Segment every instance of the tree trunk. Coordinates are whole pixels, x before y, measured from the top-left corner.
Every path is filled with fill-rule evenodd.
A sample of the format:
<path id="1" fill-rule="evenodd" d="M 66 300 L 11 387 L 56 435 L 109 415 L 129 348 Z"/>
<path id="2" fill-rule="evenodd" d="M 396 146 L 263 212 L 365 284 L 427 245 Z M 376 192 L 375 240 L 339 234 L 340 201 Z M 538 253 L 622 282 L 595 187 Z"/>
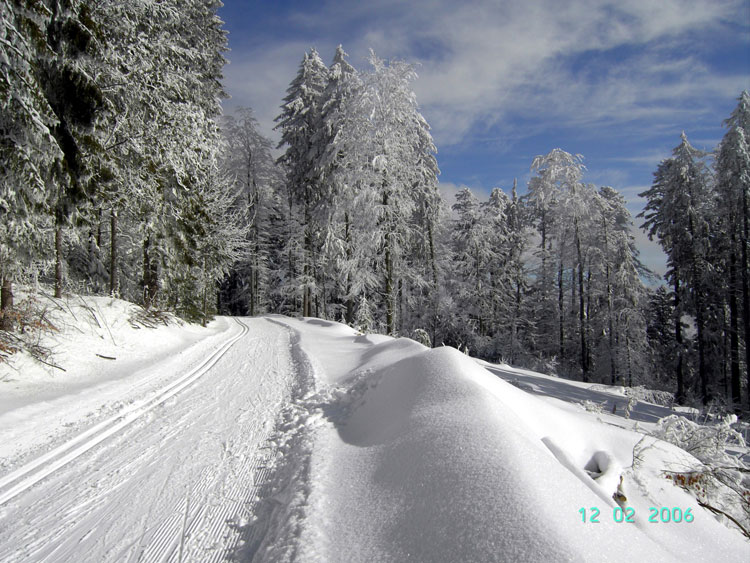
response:
<path id="1" fill-rule="evenodd" d="M 156 297 L 158 290 L 158 265 L 155 258 L 151 254 L 151 235 L 148 235 L 144 241 L 143 248 L 143 275 L 144 297 L 144 307 L 148 309 L 152 306 Z"/>
<path id="2" fill-rule="evenodd" d="M 398 327 L 398 333 L 402 333 L 403 329 L 403 279 L 399 277 L 398 284 L 397 301 L 398 305 L 397 310 L 398 312 L 396 320 L 396 323 Z"/>
<path id="3" fill-rule="evenodd" d="M 628 379 L 628 387 L 633 387 L 632 358 L 629 335 L 629 330 L 626 322 L 625 334 L 626 340 L 627 359 Z"/>
<path id="4" fill-rule="evenodd" d="M 55 229 L 55 277 L 54 298 L 62 298 L 62 225 L 58 222 Z"/>
<path id="5" fill-rule="evenodd" d="M 394 316 L 395 303 L 394 288 L 393 258 L 391 245 L 392 243 L 391 238 L 393 234 L 390 228 L 385 237 L 384 260 L 385 258 L 385 284 L 386 326 L 388 335 L 394 335 L 395 331 Z M 389 203 L 386 181 L 384 179 L 383 188 L 383 194 L 382 203 L 388 218 L 389 214 Z M 386 219 L 386 226 L 388 226 L 388 219 Z"/>
<path id="6" fill-rule="evenodd" d="M 101 249 L 102 239 L 102 223 L 103 211 L 101 207 L 98 210 L 97 230 L 96 233 L 96 244 L 98 249 Z"/>
<path id="7" fill-rule="evenodd" d="M 310 187 L 308 186 L 305 191 L 304 212 L 304 256 L 305 254 L 303 269 L 304 284 L 303 295 L 303 317 L 308 317 L 312 316 L 312 297 L 310 285 L 310 279 L 313 274 L 312 270 L 313 252 L 312 244 L 310 198 Z"/>
<path id="8" fill-rule="evenodd" d="M 250 317 L 255 316 L 258 312 L 257 308 L 259 304 L 259 284 L 260 256 L 259 231 L 256 224 L 253 228 L 253 251 L 252 266 L 250 276 L 250 288 L 249 311 Z"/>
<path id="9" fill-rule="evenodd" d="M 612 298 L 612 289 L 610 281 L 610 276 L 609 265 L 607 265 L 607 286 L 608 326 L 608 341 L 610 361 L 611 381 L 611 385 L 617 385 L 617 364 L 615 355 L 614 334 L 614 316 Z"/>
<path id="10" fill-rule="evenodd" d="M 12 283 L 9 276 L 4 276 L 0 285 L 0 330 L 10 331 L 13 327 L 13 322 L 10 314 L 13 307 L 13 298 Z"/>
<path id="11" fill-rule="evenodd" d="M 617 382 L 617 370 L 615 354 L 614 337 L 614 322 L 613 299 L 613 291 L 611 279 L 611 269 L 608 242 L 608 232 L 606 220 L 603 220 L 604 240 L 604 250 L 605 270 L 607 301 L 608 327 L 608 345 L 610 361 L 610 383 L 614 386 Z"/>
<path id="12" fill-rule="evenodd" d="M 565 339 L 564 321 L 565 323 L 564 314 L 564 298 L 563 275 L 563 263 L 561 258 L 559 262 L 558 275 L 558 305 L 559 327 L 559 347 L 560 363 L 565 359 Z"/>
<path id="13" fill-rule="evenodd" d="M 519 277 L 517 274 L 516 279 L 515 304 L 512 322 L 511 333 L 511 339 L 509 355 L 509 362 L 512 366 L 515 361 L 515 351 L 517 347 L 518 339 L 518 320 L 520 316 L 522 297 L 521 293 L 522 285 Z"/>
<path id="14" fill-rule="evenodd" d="M 703 309 L 703 298 L 701 284 L 697 280 L 697 275 L 694 263 L 693 268 L 693 273 L 695 298 L 696 318 L 699 364 L 698 369 L 701 388 L 702 401 L 703 405 L 707 405 L 710 399 L 708 388 L 708 377 L 706 361 L 705 324 L 705 312 Z"/>
<path id="15" fill-rule="evenodd" d="M 437 269 L 435 248 L 434 239 L 434 232 L 432 220 L 428 219 L 428 226 L 429 249 L 430 261 L 430 266 L 432 277 L 432 288 L 431 303 L 432 307 L 430 323 L 431 331 L 431 343 L 436 344 L 436 336 L 439 301 L 438 274 Z"/>
<path id="16" fill-rule="evenodd" d="M 675 272 L 674 285 L 674 296 L 675 305 L 674 309 L 675 319 L 675 336 L 677 359 L 676 367 L 677 393 L 676 399 L 678 404 L 684 404 L 685 400 L 683 365 L 683 343 L 681 325 L 681 310 L 680 287 L 679 280 Z"/>
<path id="17" fill-rule="evenodd" d="M 345 284 L 346 300 L 346 310 L 345 317 L 347 324 L 351 325 L 354 320 L 354 302 L 353 297 L 351 294 L 351 273 L 347 272 Z M 347 210 L 344 215 L 345 223 L 345 232 L 346 254 L 347 263 L 350 263 L 353 253 L 350 228 L 351 229 L 349 213 Z"/>
<path id="18" fill-rule="evenodd" d="M 743 321 L 746 363 L 745 361 L 745 366 L 747 382 L 748 402 L 748 408 L 750 408 L 750 279 L 750 263 L 748 260 L 748 244 L 750 244 L 749 232 L 750 212 L 748 205 L 748 189 L 744 186 L 743 193 L 743 227 L 741 240 L 742 252 L 741 264 L 742 280 Z"/>
<path id="19" fill-rule="evenodd" d="M 736 237 L 734 231 L 731 238 L 730 261 L 729 300 L 729 304 L 730 328 L 729 332 L 730 340 L 730 376 L 731 396 L 735 409 L 739 409 L 742 401 L 741 396 L 741 384 L 739 358 L 739 337 L 738 304 L 737 296 L 738 290 L 738 282 L 736 252 Z"/>
<path id="20" fill-rule="evenodd" d="M 111 211 L 110 222 L 110 276 L 109 291 L 111 296 L 116 296 L 119 289 L 118 285 L 117 258 L 117 210 L 113 207 Z"/>
<path id="21" fill-rule="evenodd" d="M 204 259 L 203 273 L 202 271 L 204 280 L 202 294 L 202 319 L 201 324 L 204 328 L 207 324 L 207 306 L 208 300 L 207 281 L 207 277 L 205 269 L 205 261 Z"/>
<path id="22" fill-rule="evenodd" d="M 581 360 L 582 378 L 584 382 L 588 382 L 589 376 L 586 330 L 586 318 L 584 289 L 583 260 L 579 230 L 577 217 L 575 223 L 575 238 L 578 264 L 579 306 L 579 324 L 581 351 Z"/>

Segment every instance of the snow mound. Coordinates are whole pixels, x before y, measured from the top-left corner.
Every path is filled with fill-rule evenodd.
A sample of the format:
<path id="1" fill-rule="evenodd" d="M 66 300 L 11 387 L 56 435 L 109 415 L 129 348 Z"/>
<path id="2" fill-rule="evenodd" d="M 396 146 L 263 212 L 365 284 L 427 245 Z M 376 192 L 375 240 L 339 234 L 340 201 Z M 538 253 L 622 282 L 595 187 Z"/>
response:
<path id="1" fill-rule="evenodd" d="M 665 480 L 662 471 L 669 462 L 684 463 L 690 456 L 668 444 L 643 446 L 642 435 L 600 422 L 589 413 L 559 408 L 499 379 L 453 348 L 428 349 L 408 339 L 385 340 L 368 345 L 358 336 L 331 357 L 324 327 L 311 327 L 292 320 L 283 322 L 299 332 L 305 353 L 315 359 L 316 378 L 331 384 L 318 390 L 316 424 L 309 427 L 310 459 L 303 521 L 297 506 L 294 558 L 287 559 L 289 536 L 276 538 L 287 550 L 275 550 L 270 539 L 263 560 L 386 561 L 630 561 L 634 559 L 666 561 L 719 557 L 732 561 L 743 561 L 747 545 L 697 505 L 694 499 Z M 691 508 L 700 524 L 653 524 L 648 522 L 649 506 Z M 620 506 L 634 509 L 633 524 L 616 521 Z M 599 523 L 583 522 L 580 508 L 590 514 L 593 506 L 600 512 Z M 341 370 L 342 362 L 351 367 L 348 378 Z M 331 339 L 343 338 L 339 331 Z"/>

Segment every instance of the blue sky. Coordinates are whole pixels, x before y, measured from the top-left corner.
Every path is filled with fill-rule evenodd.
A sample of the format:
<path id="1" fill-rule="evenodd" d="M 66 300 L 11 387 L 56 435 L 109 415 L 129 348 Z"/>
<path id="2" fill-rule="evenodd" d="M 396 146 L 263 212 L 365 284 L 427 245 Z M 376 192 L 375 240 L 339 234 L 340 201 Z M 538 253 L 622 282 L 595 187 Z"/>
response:
<path id="1" fill-rule="evenodd" d="M 328 65 L 338 44 L 343 44 L 355 68 L 367 69 L 366 57 L 371 47 L 381 58 L 406 60 L 416 65 L 419 76 L 413 87 L 437 145 L 441 187 L 447 196 L 465 184 L 484 198 L 494 186 L 510 190 L 515 177 L 524 190 L 533 157 L 557 147 L 585 156 L 587 182 L 614 187 L 624 194 L 634 216 L 644 206 L 637 194 L 650 186 L 655 168 L 679 143 L 682 130 L 696 147 L 712 150 L 724 134 L 721 122 L 729 116 L 742 89 L 750 89 L 750 0 L 660 0 L 392 1 L 333 0 L 320 2 L 226 0 L 219 12 L 229 33 L 229 64 L 225 69 L 225 87 L 231 98 L 223 103 L 227 112 L 238 106 L 252 106 L 265 134 L 277 142 L 272 122 L 305 51 L 314 46 Z M 665 269 L 660 248 L 635 229 L 644 262 L 660 273 Z"/>

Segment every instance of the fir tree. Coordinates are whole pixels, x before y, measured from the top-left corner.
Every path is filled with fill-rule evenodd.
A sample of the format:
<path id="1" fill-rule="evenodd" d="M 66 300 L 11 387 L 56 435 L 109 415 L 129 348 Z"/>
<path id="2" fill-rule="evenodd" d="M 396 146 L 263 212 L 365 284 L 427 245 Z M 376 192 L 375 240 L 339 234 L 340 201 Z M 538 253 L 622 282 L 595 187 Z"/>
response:
<path id="1" fill-rule="evenodd" d="M 709 222 L 712 215 L 712 205 L 703 154 L 692 147 L 683 132 L 681 144 L 674 149 L 672 158 L 662 161 L 654 175 L 654 183 L 650 189 L 640 195 L 649 201 L 640 216 L 645 218 L 642 228 L 646 229 L 650 238 L 658 238 L 668 257 L 668 268 L 667 277 L 674 288 L 675 300 L 675 338 L 678 349 L 677 370 L 678 400 L 683 402 L 685 395 L 683 376 L 683 336 L 681 326 L 683 313 L 692 312 L 696 319 L 700 392 L 705 405 L 710 399 L 709 382 L 710 375 L 707 360 L 708 336 L 706 332 L 709 301 L 707 288 L 711 271 L 708 257 L 710 253 Z"/>

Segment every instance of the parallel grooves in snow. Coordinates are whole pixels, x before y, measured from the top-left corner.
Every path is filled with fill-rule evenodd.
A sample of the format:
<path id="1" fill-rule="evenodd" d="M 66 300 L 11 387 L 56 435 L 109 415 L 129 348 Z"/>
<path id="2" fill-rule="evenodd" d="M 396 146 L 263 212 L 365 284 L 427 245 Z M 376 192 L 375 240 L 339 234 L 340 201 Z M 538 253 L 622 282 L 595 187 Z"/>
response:
<path id="1" fill-rule="evenodd" d="M 268 459 L 264 456 L 256 456 L 253 460 L 240 466 L 240 471 L 233 475 L 230 489 L 222 493 L 222 501 L 217 508 L 208 502 L 197 502 L 220 481 L 221 467 L 205 470 L 189 493 L 190 505 L 187 498 L 182 500 L 172 515 L 159 526 L 147 541 L 148 545 L 137 554 L 136 561 L 159 562 L 174 562 L 180 560 L 180 542 L 183 541 L 183 560 L 198 561 L 205 563 L 225 561 L 231 556 L 241 539 L 242 521 L 251 515 L 253 501 L 266 481 L 258 476 L 266 476 Z M 187 527 L 182 530 L 187 509 Z M 269 438 L 267 433 L 260 441 L 264 442 Z M 226 533 L 228 523 L 232 532 Z M 246 487 L 251 481 L 253 486 Z"/>
<path id="2" fill-rule="evenodd" d="M 235 318 L 241 329 L 239 334 L 229 339 L 218 349 L 195 368 L 145 399 L 134 403 L 122 412 L 103 421 L 69 441 L 21 467 L 0 479 L 0 505 L 4 504 L 43 479 L 86 452 L 110 436 L 116 433 L 193 383 L 209 370 L 227 351 L 230 347 L 247 333 L 249 329 L 245 324 Z"/>

